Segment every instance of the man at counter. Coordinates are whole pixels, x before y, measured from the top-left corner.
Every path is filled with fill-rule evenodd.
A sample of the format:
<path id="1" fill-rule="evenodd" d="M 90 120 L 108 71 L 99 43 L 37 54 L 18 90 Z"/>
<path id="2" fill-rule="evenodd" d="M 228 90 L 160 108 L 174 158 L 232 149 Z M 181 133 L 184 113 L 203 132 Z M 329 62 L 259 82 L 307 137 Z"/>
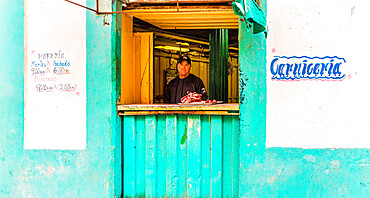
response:
<path id="1" fill-rule="evenodd" d="M 181 98 L 186 95 L 188 91 L 193 92 L 195 92 L 202 95 L 201 99 L 206 101 L 208 97 L 205 88 L 203 81 L 198 77 L 192 74 L 190 74 L 191 64 L 191 60 L 188 56 L 180 55 L 177 65 L 177 69 L 179 74 L 179 76 L 178 76 L 169 82 L 166 88 L 166 94 L 164 100 L 165 103 L 171 103 L 175 104 L 177 103 L 181 103 Z"/>

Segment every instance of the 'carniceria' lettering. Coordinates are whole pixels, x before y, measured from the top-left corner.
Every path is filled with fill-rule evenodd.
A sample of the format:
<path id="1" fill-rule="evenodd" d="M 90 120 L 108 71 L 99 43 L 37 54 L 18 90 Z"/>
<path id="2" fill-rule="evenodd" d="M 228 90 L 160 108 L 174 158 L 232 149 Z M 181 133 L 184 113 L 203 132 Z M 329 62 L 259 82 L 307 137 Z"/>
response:
<path id="1" fill-rule="evenodd" d="M 342 66 L 346 62 L 344 58 L 335 57 L 310 57 L 304 56 L 298 57 L 294 56 L 290 57 L 282 56 L 275 56 L 271 62 L 270 67 L 270 71 L 272 75 L 272 80 L 291 80 L 291 81 L 303 79 L 310 80 L 310 79 L 333 80 L 339 80 L 344 79 L 345 75 L 341 70 Z"/>

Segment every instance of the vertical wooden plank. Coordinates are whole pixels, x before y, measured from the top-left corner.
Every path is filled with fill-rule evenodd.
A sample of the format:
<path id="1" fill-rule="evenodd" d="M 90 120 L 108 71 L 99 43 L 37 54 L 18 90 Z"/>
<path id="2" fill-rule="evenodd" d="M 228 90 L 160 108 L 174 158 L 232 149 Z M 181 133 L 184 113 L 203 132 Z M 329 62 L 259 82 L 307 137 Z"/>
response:
<path id="1" fill-rule="evenodd" d="M 147 104 L 150 103 L 150 67 L 151 69 L 150 60 L 150 47 L 149 43 L 150 43 L 150 36 L 143 33 L 135 33 L 140 35 L 141 37 L 141 67 L 140 65 L 141 71 L 141 75 L 140 79 L 141 83 L 141 103 Z"/>
<path id="2" fill-rule="evenodd" d="M 207 72 L 205 68 L 205 63 L 201 62 L 199 63 L 200 71 L 200 76 L 199 76 L 202 80 L 205 86 L 206 90 L 208 90 L 208 88 L 207 84 L 208 80 L 206 74 Z"/>
<path id="3" fill-rule="evenodd" d="M 140 103 L 141 101 L 141 85 L 140 87 L 141 79 L 141 38 L 139 35 L 135 34 L 134 35 L 134 45 L 133 49 L 134 59 L 132 68 L 133 66 L 134 68 L 134 101 L 131 102 L 133 103 Z"/>
<path id="4" fill-rule="evenodd" d="M 222 169 L 223 175 L 223 180 L 222 185 L 223 197 L 232 197 L 232 180 L 233 176 L 232 169 L 232 146 L 233 148 L 232 135 L 233 129 L 232 120 L 231 116 L 223 116 L 223 127 L 222 131 L 223 135 L 222 141 L 223 153 L 223 160 L 222 158 L 223 164 L 223 171 Z"/>
<path id="5" fill-rule="evenodd" d="M 206 66 L 207 70 L 206 68 L 207 72 L 206 75 L 208 80 L 207 81 L 206 85 L 207 84 L 206 86 L 208 95 L 209 95 L 209 81 L 210 83 L 211 79 L 209 79 L 209 63 L 207 63 Z M 214 98 L 209 98 L 212 99 Z"/>
<path id="6" fill-rule="evenodd" d="M 146 177 L 146 187 L 145 189 L 147 198 L 148 197 L 156 197 L 157 181 L 157 166 L 156 168 L 157 162 L 157 155 L 156 148 L 157 144 L 156 139 L 156 116 L 154 115 L 149 115 L 145 117 L 146 133 L 146 156 L 145 163 L 146 169 L 145 173 Z"/>
<path id="7" fill-rule="evenodd" d="M 134 98 L 132 97 L 134 94 L 134 78 L 133 55 L 133 17 L 130 15 L 126 14 L 122 14 L 122 31 L 121 36 L 122 34 L 121 44 L 122 48 L 121 49 L 121 98 L 121 104 L 128 104 L 133 103 Z"/>
<path id="8" fill-rule="evenodd" d="M 139 196 L 144 197 L 145 195 L 145 177 L 146 179 L 145 171 L 146 165 L 145 167 L 146 149 L 146 144 L 145 146 L 146 141 L 145 132 L 146 134 L 145 116 L 136 116 L 136 128 L 135 126 L 136 134 L 135 142 L 136 148 L 135 168 L 136 170 L 136 186 L 135 195 L 141 197 Z M 129 159 L 131 164 L 133 159 Z"/>
<path id="9" fill-rule="evenodd" d="M 196 74 L 195 71 L 195 64 L 197 64 L 193 61 L 191 64 L 191 66 L 190 73 L 191 73 L 199 77 L 200 76 Z"/>
<path id="10" fill-rule="evenodd" d="M 153 103 L 154 95 L 153 91 L 154 89 L 154 75 L 153 71 L 154 65 L 153 59 L 154 55 L 153 46 L 154 33 L 135 33 L 134 35 L 136 39 L 135 46 L 135 68 L 140 71 L 140 75 L 135 84 L 136 85 L 141 87 L 140 92 L 141 96 L 140 103 Z"/>
<path id="11" fill-rule="evenodd" d="M 159 79 L 159 95 L 162 95 L 162 97 L 164 93 L 163 91 L 165 87 L 164 88 L 165 84 L 164 71 L 167 67 L 166 65 L 161 64 L 161 61 L 160 63 L 160 67 L 159 74 L 160 72 Z M 167 62 L 167 66 L 168 64 L 168 59 L 164 58 L 160 58 Z"/>
<path id="12" fill-rule="evenodd" d="M 179 180 L 177 172 L 177 160 L 178 162 L 177 155 L 177 144 L 180 140 L 181 139 L 177 139 L 177 119 L 176 115 L 169 115 L 167 116 L 166 117 L 166 134 L 167 138 L 166 141 L 166 159 L 167 163 L 166 172 L 166 188 L 167 196 L 170 197 L 177 197 L 177 192 L 178 184 Z"/>
<path id="13" fill-rule="evenodd" d="M 188 168 L 187 177 L 188 193 L 188 197 L 200 197 L 200 189 L 201 185 L 200 181 L 201 177 L 201 148 L 200 150 L 201 143 L 200 138 L 201 140 L 201 131 L 200 116 L 198 115 L 189 115 L 188 118 L 188 139 L 187 137 L 188 145 Z"/>
<path id="14" fill-rule="evenodd" d="M 233 82 L 232 79 L 232 74 L 229 74 L 228 77 L 228 103 L 231 103 L 232 101 L 233 96 L 232 91 L 232 87 L 234 86 L 232 82 Z"/>
<path id="15" fill-rule="evenodd" d="M 216 115 L 212 115 L 211 118 L 211 172 L 211 196 L 214 197 L 222 197 L 222 116 Z"/>
<path id="16" fill-rule="evenodd" d="M 234 88 L 233 92 L 234 94 L 234 98 L 235 98 L 233 102 L 238 103 L 239 101 L 239 66 L 237 66 L 234 70 L 233 75 L 234 79 L 233 77 L 234 82 L 233 85 L 234 83 Z M 236 59 L 234 64 L 237 65 L 238 65 L 238 59 Z"/>
<path id="17" fill-rule="evenodd" d="M 160 60 L 161 58 L 160 64 L 159 62 L 160 66 L 160 72 L 161 70 L 160 80 L 160 95 L 162 95 L 163 97 L 164 93 L 164 83 L 166 79 L 165 79 L 164 75 L 164 71 L 168 66 L 168 59 L 166 58 L 161 57 Z"/>
<path id="18" fill-rule="evenodd" d="M 233 144 L 232 149 L 232 173 L 233 173 L 232 177 L 232 181 L 233 185 L 232 192 L 233 197 L 235 197 L 239 195 L 239 166 L 240 168 L 239 159 L 239 144 L 240 138 L 239 121 L 239 117 L 237 116 L 231 116 L 232 118 L 232 140 Z"/>
<path id="19" fill-rule="evenodd" d="M 177 147 L 177 153 L 178 153 L 177 157 L 178 165 L 177 164 L 178 169 L 178 173 L 179 183 L 177 195 L 179 197 L 187 197 L 187 159 L 188 161 L 187 154 L 187 115 L 178 115 L 178 119 L 177 132 L 178 130 L 177 137 L 177 143 L 176 141 Z"/>
<path id="20" fill-rule="evenodd" d="M 149 103 L 152 104 L 153 104 L 154 100 L 154 79 L 154 33 L 147 33 L 148 35 L 148 41 L 149 39 L 147 46 L 148 44 L 148 48 L 149 68 Z"/>
<path id="21" fill-rule="evenodd" d="M 201 143 L 202 159 L 201 182 L 201 197 L 205 197 L 206 198 L 211 196 L 211 174 L 210 176 L 211 170 L 211 140 L 210 115 L 203 115 L 201 118 Z"/>
<path id="22" fill-rule="evenodd" d="M 167 165 L 166 154 L 167 149 L 166 146 L 166 137 L 167 139 L 166 132 L 166 116 L 164 115 L 158 115 L 157 118 L 156 134 L 157 142 L 157 191 L 156 193 L 157 197 L 165 197 L 166 195 L 166 169 Z"/>
<path id="23" fill-rule="evenodd" d="M 194 68 L 192 65 L 193 70 L 195 75 L 199 77 L 200 75 L 201 77 L 200 68 L 200 62 L 194 62 L 191 64 L 194 64 Z"/>
<path id="24" fill-rule="evenodd" d="M 123 139 L 124 143 L 123 160 L 124 165 L 123 176 L 124 182 L 123 191 L 125 197 L 134 197 L 135 195 L 135 161 L 132 160 L 135 159 L 135 147 L 134 143 L 135 137 L 135 116 L 124 116 L 123 119 L 124 126 L 123 131 Z"/>
<path id="25" fill-rule="evenodd" d="M 161 71 L 159 61 L 160 61 L 160 57 L 156 57 L 155 55 L 154 68 L 154 80 L 155 94 L 154 98 L 156 98 L 157 95 L 160 95 L 160 85 L 161 87 L 160 82 L 161 82 L 160 79 Z M 156 99 L 154 103 L 160 103 Z"/>

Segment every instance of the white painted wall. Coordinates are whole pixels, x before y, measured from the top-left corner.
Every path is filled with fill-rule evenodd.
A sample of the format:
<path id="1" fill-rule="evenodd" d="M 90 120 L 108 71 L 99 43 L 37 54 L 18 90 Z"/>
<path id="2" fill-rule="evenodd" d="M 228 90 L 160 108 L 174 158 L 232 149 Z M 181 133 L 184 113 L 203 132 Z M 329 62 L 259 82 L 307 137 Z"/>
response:
<path id="1" fill-rule="evenodd" d="M 25 84 L 24 88 L 25 92 L 25 120 L 24 149 L 84 149 L 86 146 L 86 10 L 63 0 L 25 0 L 25 7 Z M 85 0 L 76 0 L 75 2 L 85 5 Z"/>
<path id="2" fill-rule="evenodd" d="M 324 1 L 318 0 L 307 1 L 299 0 L 268 0 L 267 22 L 269 31 L 267 41 L 267 118 L 266 147 L 335 148 L 370 148 L 370 96 L 369 85 L 370 63 L 368 59 L 370 55 L 370 39 L 369 35 L 370 29 L 368 22 L 370 18 L 370 2 L 366 0 L 328 0 Z M 279 58 L 276 64 L 287 63 L 291 64 L 300 63 L 304 60 L 315 62 L 341 62 L 340 71 L 346 76 L 339 80 L 326 79 L 274 80 L 270 69 L 271 63 L 277 56 L 296 57 L 338 57 L 344 59 L 328 58 L 324 59 L 294 58 Z"/>

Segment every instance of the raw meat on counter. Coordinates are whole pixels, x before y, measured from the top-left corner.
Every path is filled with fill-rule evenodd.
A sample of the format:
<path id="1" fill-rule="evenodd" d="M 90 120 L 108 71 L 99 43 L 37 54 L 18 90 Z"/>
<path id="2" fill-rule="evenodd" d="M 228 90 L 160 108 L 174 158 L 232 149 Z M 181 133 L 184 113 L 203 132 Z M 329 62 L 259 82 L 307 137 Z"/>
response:
<path id="1" fill-rule="evenodd" d="M 185 104 L 198 103 L 200 104 L 205 103 L 211 103 L 209 104 L 217 103 L 217 101 L 216 100 L 212 100 L 206 99 L 208 100 L 202 100 L 201 97 L 202 95 L 195 92 L 192 92 L 188 91 L 186 96 L 185 96 L 181 98 L 181 102 Z"/>

